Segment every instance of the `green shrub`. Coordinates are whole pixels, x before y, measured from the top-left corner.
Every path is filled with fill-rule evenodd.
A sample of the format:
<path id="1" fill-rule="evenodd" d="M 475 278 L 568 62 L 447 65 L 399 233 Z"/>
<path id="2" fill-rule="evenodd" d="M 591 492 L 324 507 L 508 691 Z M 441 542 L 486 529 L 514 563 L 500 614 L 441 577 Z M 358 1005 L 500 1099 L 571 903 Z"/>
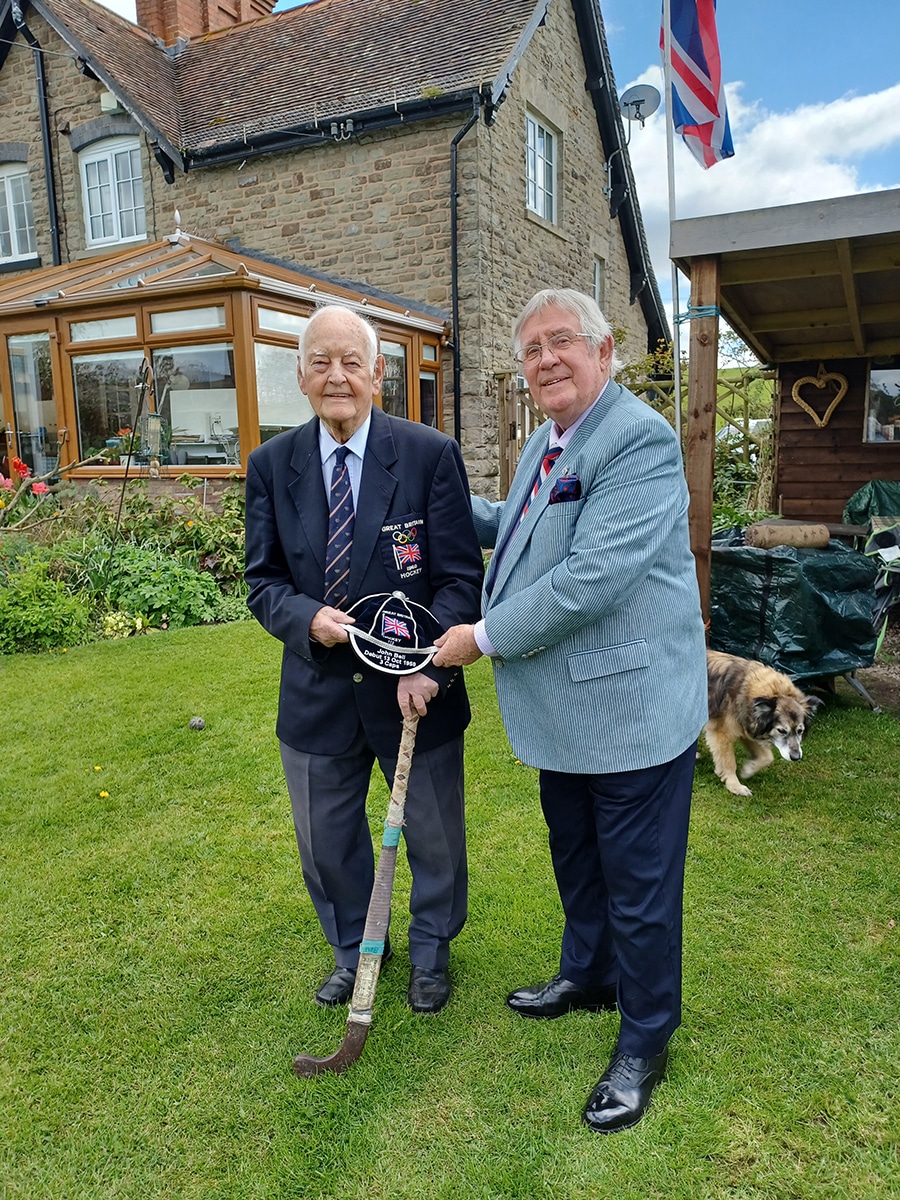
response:
<path id="1" fill-rule="evenodd" d="M 4 586 L 0 586 L 0 654 L 45 650 L 73 646 L 89 640 L 91 629 L 91 612 L 79 594 L 69 592 L 63 583 L 48 577 L 46 563 L 34 561 L 26 564 L 22 570 L 8 575 Z"/>
<path id="2" fill-rule="evenodd" d="M 197 570 L 157 547 L 124 542 L 115 548 L 106 593 L 108 603 L 114 608 L 136 616 L 141 615 L 152 625 L 172 628 L 218 621 L 221 605 L 221 594 L 215 581 L 210 575 Z"/>

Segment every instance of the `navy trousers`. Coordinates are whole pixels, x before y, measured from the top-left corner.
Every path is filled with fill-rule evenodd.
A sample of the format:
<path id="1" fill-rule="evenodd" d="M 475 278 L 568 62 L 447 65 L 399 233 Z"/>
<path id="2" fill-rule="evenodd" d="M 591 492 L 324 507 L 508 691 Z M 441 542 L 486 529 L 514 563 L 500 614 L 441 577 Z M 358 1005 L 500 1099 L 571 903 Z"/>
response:
<path id="1" fill-rule="evenodd" d="M 376 755 L 361 730 L 347 753 L 335 757 L 309 754 L 280 743 L 304 879 L 324 933 L 332 947 L 337 965 L 356 968 L 374 877 L 374 852 L 365 803 Z M 467 864 L 464 823 L 463 736 L 440 746 L 413 754 L 407 793 L 403 839 L 412 876 L 410 900 L 409 952 L 411 964 L 434 969 L 448 966 L 450 940 L 460 932 L 467 914 Z M 378 760 L 388 787 L 392 786 L 397 757 Z M 383 814 L 387 812 L 388 792 L 384 793 Z"/>
<path id="2" fill-rule="evenodd" d="M 565 917 L 560 966 L 561 976 L 584 987 L 616 985 L 621 1016 L 618 1046 L 625 1053 L 642 1057 L 660 1054 L 680 1022 L 683 884 L 696 742 L 674 760 L 656 767 L 611 774 L 576 774 L 540 771 L 541 806 L 548 826 L 551 857 Z"/>

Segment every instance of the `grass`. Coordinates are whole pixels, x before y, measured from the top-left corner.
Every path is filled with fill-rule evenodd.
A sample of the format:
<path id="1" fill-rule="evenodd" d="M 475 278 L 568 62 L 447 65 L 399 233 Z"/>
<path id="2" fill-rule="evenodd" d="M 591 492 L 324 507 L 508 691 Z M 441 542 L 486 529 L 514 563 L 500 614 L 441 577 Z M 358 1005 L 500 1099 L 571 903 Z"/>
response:
<path id="1" fill-rule="evenodd" d="M 698 767 L 687 875 L 684 1015 L 667 1075 L 645 1120 L 633 1131 L 605 1139 L 580 1126 L 580 1109 L 616 1041 L 615 1017 L 580 1013 L 552 1022 L 522 1022 L 503 1003 L 507 991 L 555 972 L 561 921 L 531 769 L 515 762 L 503 735 L 485 662 L 468 671 L 476 715 L 467 746 L 471 918 L 452 949 L 455 996 L 440 1017 L 414 1017 L 404 1002 L 407 978 L 402 929 L 410 884 L 404 863 L 398 871 L 394 908 L 397 954 L 380 981 L 374 1027 L 361 1060 L 344 1075 L 298 1081 L 289 1067 L 296 1052 L 330 1054 L 342 1040 L 347 1010 L 320 1011 L 311 996 L 331 962 L 303 888 L 274 733 L 279 648 L 253 624 L 234 624 L 105 643 L 61 653 L 0 660 L 2 794 L 0 798 L 0 1195 L 5 1200 L 333 1200 L 648 1200 L 828 1200 L 900 1197 L 900 795 L 900 721 L 841 691 L 815 722 L 802 764 L 778 763 L 753 782 L 753 797 L 733 798 L 715 779 L 705 756 Z M 373 828 L 382 822 L 388 791 L 380 781 L 369 797 Z M 203 732 L 187 728 L 193 714 L 206 718 Z"/>

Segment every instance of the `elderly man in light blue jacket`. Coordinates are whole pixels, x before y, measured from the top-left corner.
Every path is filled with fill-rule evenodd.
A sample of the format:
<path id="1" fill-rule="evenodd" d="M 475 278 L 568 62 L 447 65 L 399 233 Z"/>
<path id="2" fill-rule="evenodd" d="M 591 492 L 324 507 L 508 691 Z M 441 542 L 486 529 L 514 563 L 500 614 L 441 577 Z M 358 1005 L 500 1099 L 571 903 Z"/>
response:
<path id="1" fill-rule="evenodd" d="M 506 1001 L 522 1017 L 554 1018 L 576 1009 L 620 1011 L 617 1047 L 584 1110 L 584 1122 L 600 1133 L 616 1132 L 639 1122 L 666 1067 L 669 1039 L 680 1022 L 683 881 L 696 742 L 707 717 L 705 639 L 687 520 L 688 496 L 678 441 L 667 421 L 611 378 L 617 364 L 610 325 L 592 299 L 570 289 L 541 290 L 525 307 L 514 328 L 514 349 L 536 403 L 549 419 L 527 440 L 506 502 L 472 501 L 481 545 L 495 549 L 484 586 L 481 622 L 450 628 L 440 639 L 436 665 L 461 665 L 491 655 L 503 721 L 515 755 L 540 770 L 540 793 L 565 920 L 559 973 L 546 984 L 518 989 Z"/>

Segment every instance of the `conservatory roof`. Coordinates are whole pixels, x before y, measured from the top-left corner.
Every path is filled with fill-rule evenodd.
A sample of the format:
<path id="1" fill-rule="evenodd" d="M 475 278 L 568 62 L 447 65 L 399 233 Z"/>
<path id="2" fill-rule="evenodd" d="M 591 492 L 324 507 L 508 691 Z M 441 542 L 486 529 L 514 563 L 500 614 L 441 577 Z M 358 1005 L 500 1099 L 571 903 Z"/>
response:
<path id="1" fill-rule="evenodd" d="M 443 310 L 411 301 L 374 288 L 295 265 L 234 244 L 229 247 L 178 231 L 155 243 L 128 248 L 100 258 L 85 259 L 24 274 L 0 285 L 0 315 L 19 315 L 44 309 L 57 310 L 104 305 L 127 298 L 130 303 L 150 297 L 178 295 L 207 288 L 238 287 L 316 304 L 331 299 L 367 314 L 370 318 L 442 335 L 449 328 L 450 316 Z"/>

